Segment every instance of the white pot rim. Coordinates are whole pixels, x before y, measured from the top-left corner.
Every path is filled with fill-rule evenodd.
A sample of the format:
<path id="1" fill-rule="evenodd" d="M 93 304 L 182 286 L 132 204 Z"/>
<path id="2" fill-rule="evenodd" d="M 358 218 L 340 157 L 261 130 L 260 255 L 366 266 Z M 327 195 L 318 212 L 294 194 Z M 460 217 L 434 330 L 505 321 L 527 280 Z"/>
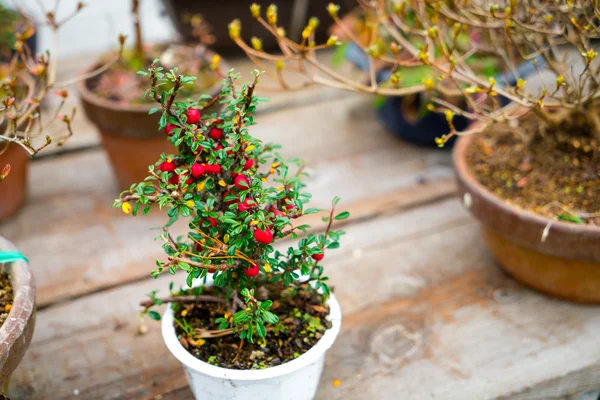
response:
<path id="1" fill-rule="evenodd" d="M 163 338 L 170 352 L 183 364 L 187 367 L 207 375 L 217 378 L 233 380 L 261 380 L 274 378 L 290 374 L 307 366 L 318 360 L 332 345 L 340 331 L 342 318 L 340 305 L 332 292 L 327 303 L 331 309 L 328 318 L 333 324 L 312 348 L 297 358 L 280 365 L 259 370 L 237 370 L 218 367 L 207 363 L 195 357 L 182 346 L 177 337 L 174 325 L 174 314 L 170 305 L 163 314 L 161 326 Z"/>

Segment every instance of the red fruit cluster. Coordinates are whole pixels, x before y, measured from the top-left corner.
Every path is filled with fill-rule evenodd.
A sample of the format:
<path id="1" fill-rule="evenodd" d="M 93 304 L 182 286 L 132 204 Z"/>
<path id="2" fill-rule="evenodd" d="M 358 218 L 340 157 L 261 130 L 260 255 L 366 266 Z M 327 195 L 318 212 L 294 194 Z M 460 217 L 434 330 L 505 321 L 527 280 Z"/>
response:
<path id="1" fill-rule="evenodd" d="M 217 226 L 217 220 L 215 218 L 211 217 L 207 217 L 207 219 L 209 222 L 210 226 L 215 227 Z M 200 222 L 200 226 L 202 226 L 205 220 L 206 219 L 200 219 L 199 224 Z"/>
<path id="2" fill-rule="evenodd" d="M 199 178 L 205 173 L 206 169 L 204 164 L 195 163 L 192 167 L 191 172 L 193 177 L 197 179 Z"/>
<path id="3" fill-rule="evenodd" d="M 172 174 L 168 181 L 169 184 L 177 184 L 179 181 L 179 176 L 175 173 L 176 165 L 173 161 L 165 161 L 160 164 L 159 168 L 161 172 L 168 172 Z"/>
<path id="4" fill-rule="evenodd" d="M 251 200 L 247 198 L 242 202 L 238 202 L 238 210 L 241 212 L 247 211 L 251 209 L 254 205 L 254 201 Z"/>

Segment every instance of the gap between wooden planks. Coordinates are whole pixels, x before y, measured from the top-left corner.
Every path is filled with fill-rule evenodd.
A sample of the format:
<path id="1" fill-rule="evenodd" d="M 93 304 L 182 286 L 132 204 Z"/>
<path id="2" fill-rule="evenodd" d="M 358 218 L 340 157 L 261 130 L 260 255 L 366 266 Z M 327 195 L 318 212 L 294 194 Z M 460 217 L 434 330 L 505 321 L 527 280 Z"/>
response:
<path id="1" fill-rule="evenodd" d="M 111 206 L 117 192 L 105 154 L 99 150 L 40 161 L 32 165 L 29 200 L 22 212 L 16 217 L 0 226 L 0 231 L 30 257 L 38 285 L 38 306 L 41 307 L 128 282 L 147 278 L 156 258 L 163 255 L 159 244 L 153 239 L 161 233 L 155 229 L 166 222 L 164 214 L 153 211 L 146 217 L 127 217 Z M 366 219 L 383 212 L 413 207 L 421 203 L 450 196 L 455 191 L 448 152 L 421 149 L 409 146 L 389 136 L 372 116 L 372 111 L 363 98 L 351 97 L 330 102 L 325 112 L 321 105 L 312 105 L 264 116 L 254 128 L 254 133 L 266 142 L 279 142 L 283 144 L 282 154 L 286 157 L 297 156 L 307 160 L 310 177 L 307 190 L 313 193 L 312 206 L 327 208 L 333 196 L 338 195 L 344 200 L 339 207 L 350 209 L 353 218 Z M 328 119 L 321 117 L 326 111 Z"/>
<path id="2" fill-rule="evenodd" d="M 597 388 L 600 381 L 600 315 L 596 308 L 572 304 L 551 299 L 521 287 L 498 269 L 482 244 L 477 225 L 455 199 L 447 199 L 400 213 L 390 214 L 348 226 L 340 250 L 329 254 L 325 265 L 344 313 L 341 333 L 329 354 L 317 399 L 493 399 L 503 395 L 512 398 L 545 399 L 549 394 L 564 395 Z M 183 371 L 164 345 L 158 323 L 145 321 L 151 330 L 144 336 L 136 336 L 139 298 L 153 289 L 165 290 L 172 277 L 133 283 L 48 308 L 39 312 L 36 333 L 26 357 L 13 376 L 9 397 L 71 399 L 75 389 L 85 399 L 139 398 L 192 399 Z M 332 387 L 332 381 L 341 380 L 341 387 Z M 181 284 L 185 277 L 177 276 L 175 280 Z"/>

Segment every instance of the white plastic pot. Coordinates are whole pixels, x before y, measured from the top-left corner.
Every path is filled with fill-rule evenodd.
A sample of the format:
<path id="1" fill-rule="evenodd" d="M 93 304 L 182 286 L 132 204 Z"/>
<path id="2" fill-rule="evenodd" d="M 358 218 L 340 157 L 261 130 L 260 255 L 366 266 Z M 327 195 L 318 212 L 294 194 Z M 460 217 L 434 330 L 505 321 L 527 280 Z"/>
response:
<path id="1" fill-rule="evenodd" d="M 172 307 L 167 307 L 162 319 L 162 335 L 170 352 L 183 364 L 189 384 L 196 399 L 227 400 L 308 400 L 314 398 L 322 372 L 326 353 L 336 339 L 341 327 L 341 309 L 333 293 L 328 301 L 332 326 L 312 348 L 298 358 L 281 365 L 260 370 L 235 370 L 218 367 L 199 360 L 191 354 L 182 346 L 177 338 L 174 326 Z"/>

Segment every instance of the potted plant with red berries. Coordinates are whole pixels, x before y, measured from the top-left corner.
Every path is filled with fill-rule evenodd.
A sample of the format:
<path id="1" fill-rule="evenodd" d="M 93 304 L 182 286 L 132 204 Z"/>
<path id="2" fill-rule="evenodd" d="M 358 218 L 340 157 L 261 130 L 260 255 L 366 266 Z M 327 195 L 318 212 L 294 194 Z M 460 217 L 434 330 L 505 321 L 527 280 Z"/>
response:
<path id="1" fill-rule="evenodd" d="M 331 292 L 321 263 L 327 250 L 338 248 L 342 232 L 333 230 L 332 222 L 348 218 L 349 212 L 336 213 L 337 197 L 323 220 L 328 224 L 323 234 L 308 233 L 309 225 L 294 223 L 298 217 L 321 211 L 305 207 L 311 196 L 303 191 L 302 177 L 306 176 L 297 160 L 286 160 L 277 152 L 278 146 L 263 143 L 251 135 L 249 129 L 254 123 L 254 113 L 259 101 L 254 92 L 259 76 L 257 71 L 252 83 L 236 87 L 236 75 L 229 73 L 219 100 L 225 109 L 203 114 L 199 120 L 188 116 L 192 102 L 177 101 L 176 97 L 182 85 L 191 78 L 181 75 L 174 69 L 165 73 L 153 64 L 145 74 L 151 81 L 150 95 L 162 108 L 161 130 L 170 123 L 179 126 L 172 131 L 179 151 L 177 155 L 163 155 L 158 162 L 149 168 L 149 176 L 123 193 L 114 203 L 126 213 L 147 213 L 153 203 L 168 208 L 169 221 L 161 237 L 167 258 L 158 262 L 153 277 L 165 272 L 187 274 L 186 287 L 172 292 L 168 298 L 159 298 L 152 292 L 150 300 L 142 303 L 149 317 L 161 319 L 152 306 L 171 303 L 163 316 L 162 331 L 168 348 L 184 366 L 193 392 L 197 398 L 228 399 L 256 398 L 267 399 L 311 399 L 316 391 L 326 352 L 339 332 L 341 321 L 339 304 Z M 176 238 L 168 232 L 178 218 L 185 218 L 188 234 Z M 274 242 L 283 239 L 299 239 L 297 245 L 274 246 Z M 158 88 L 168 82 L 171 88 L 163 96 Z"/>
<path id="2" fill-rule="evenodd" d="M 94 75 L 78 84 L 85 114 L 99 130 L 121 189 L 129 187 L 131 183 L 139 181 L 146 175 L 148 165 L 156 160 L 160 154 L 172 152 L 172 139 L 171 131 L 175 126 L 168 126 L 161 132 L 156 131 L 160 116 L 151 99 L 144 95 L 146 88 L 146 79 L 135 73 L 158 59 L 161 67 L 169 69 L 176 66 L 185 73 L 197 76 L 196 80 L 185 83 L 180 91 L 180 96 L 199 98 L 204 112 L 208 112 L 219 105 L 214 100 L 220 92 L 222 75 L 220 71 L 221 57 L 208 49 L 211 37 L 207 32 L 208 26 L 202 21 L 197 28 L 200 42 L 196 45 L 163 44 L 147 47 L 143 42 L 139 0 L 132 0 L 132 13 L 135 30 L 135 42 L 133 48 L 125 52 L 121 60 L 109 68 L 100 68 L 102 60 L 89 67 L 85 72 Z"/>
<path id="3" fill-rule="evenodd" d="M 317 50 L 339 44 L 335 36 L 322 45 L 314 42 L 314 23 L 309 22 L 299 43 L 279 35 L 275 10 L 269 7 L 264 20 L 259 5 L 251 5 L 251 12 L 281 43 L 284 55 L 273 55 L 249 45 L 242 39 L 240 21 L 230 23 L 230 37 L 257 62 L 273 62 L 281 83 L 286 66 L 306 71 L 307 82 L 301 82 L 291 89 L 316 83 L 359 92 L 390 96 L 404 96 L 419 93 L 425 94 L 428 110 L 442 116 L 448 124 L 448 134 L 439 133 L 436 143 L 441 146 L 460 135 L 453 153 L 460 193 L 465 205 L 482 224 L 484 238 L 498 262 L 518 280 L 545 293 L 580 302 L 600 303 L 600 197 L 597 192 L 600 185 L 600 86 L 597 53 L 594 44 L 600 37 L 600 4 L 583 0 L 530 1 L 502 0 L 484 6 L 480 2 L 429 0 L 420 2 L 396 1 L 358 2 L 375 17 L 375 23 L 391 40 L 392 56 L 382 51 L 374 40 L 365 50 L 370 78 L 368 83 L 357 82 L 321 64 L 315 55 Z M 485 55 L 496 59 L 502 75 L 491 77 L 474 68 L 468 60 Z M 407 85 L 396 73 L 408 68 L 424 67 L 431 69 L 432 77 Z M 377 81 L 375 64 L 386 64 L 394 71 L 387 80 Z M 537 85 L 527 84 L 526 75 L 532 70 L 540 74 Z M 331 2 L 327 7 L 334 21 L 339 24 L 338 7 Z M 461 129 L 458 124 L 459 116 L 471 120 L 472 124 Z M 460 36 L 479 38 L 459 47 Z"/>

